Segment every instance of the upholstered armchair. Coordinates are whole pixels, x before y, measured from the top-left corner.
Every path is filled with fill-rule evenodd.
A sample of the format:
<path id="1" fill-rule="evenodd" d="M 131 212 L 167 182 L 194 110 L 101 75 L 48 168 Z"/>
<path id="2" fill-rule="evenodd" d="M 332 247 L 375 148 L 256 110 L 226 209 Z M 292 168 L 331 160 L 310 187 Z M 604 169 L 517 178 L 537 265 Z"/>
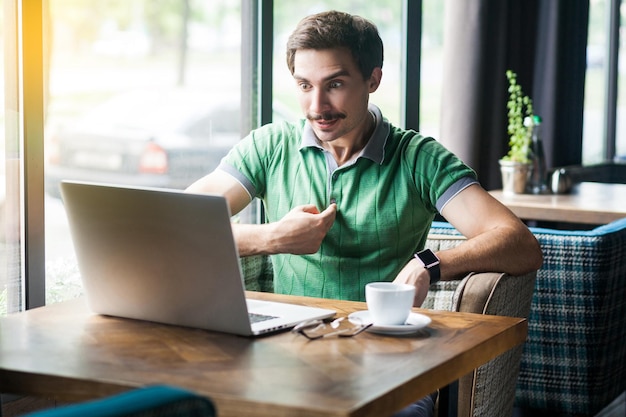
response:
<path id="1" fill-rule="evenodd" d="M 31 413 L 22 417 L 153 417 L 213 417 L 217 415 L 214 405 L 210 399 L 186 390 L 171 386 L 161 385 L 156 385 L 148 387 L 139 388 L 118 394 L 90 401 L 57 407 Z"/>
<path id="2" fill-rule="evenodd" d="M 543 228 L 531 228 L 543 250 L 544 262 L 538 273 L 529 318 L 529 334 L 523 352 L 516 394 L 516 406 L 523 409 L 541 411 L 543 415 L 568 416 L 594 416 L 626 390 L 626 218 L 589 230 L 558 230 Z M 447 223 L 434 223 L 431 232 L 442 235 L 452 235 L 459 238 L 458 233 Z"/>

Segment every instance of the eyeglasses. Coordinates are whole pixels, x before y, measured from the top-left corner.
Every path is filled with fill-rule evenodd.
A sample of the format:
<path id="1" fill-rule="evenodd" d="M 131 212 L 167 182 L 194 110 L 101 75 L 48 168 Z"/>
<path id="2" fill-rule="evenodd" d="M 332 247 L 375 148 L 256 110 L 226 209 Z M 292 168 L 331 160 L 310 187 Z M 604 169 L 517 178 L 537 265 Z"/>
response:
<path id="1" fill-rule="evenodd" d="M 300 323 L 293 328 L 291 332 L 300 334 L 310 340 L 315 340 L 327 337 L 335 336 L 342 337 L 352 337 L 359 334 L 371 326 L 372 326 L 372 323 L 361 323 L 356 317 L 345 321 L 346 317 L 341 317 L 327 323 L 321 320 L 311 320 Z"/>

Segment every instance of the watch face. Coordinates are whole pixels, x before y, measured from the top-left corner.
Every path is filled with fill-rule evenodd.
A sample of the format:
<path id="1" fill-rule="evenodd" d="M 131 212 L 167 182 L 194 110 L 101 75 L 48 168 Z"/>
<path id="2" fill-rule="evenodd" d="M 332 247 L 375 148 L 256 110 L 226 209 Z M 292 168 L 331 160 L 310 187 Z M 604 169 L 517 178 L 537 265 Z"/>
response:
<path id="1" fill-rule="evenodd" d="M 430 250 L 425 250 L 417 254 L 426 267 L 430 266 L 439 262 L 439 260 L 435 254 Z"/>

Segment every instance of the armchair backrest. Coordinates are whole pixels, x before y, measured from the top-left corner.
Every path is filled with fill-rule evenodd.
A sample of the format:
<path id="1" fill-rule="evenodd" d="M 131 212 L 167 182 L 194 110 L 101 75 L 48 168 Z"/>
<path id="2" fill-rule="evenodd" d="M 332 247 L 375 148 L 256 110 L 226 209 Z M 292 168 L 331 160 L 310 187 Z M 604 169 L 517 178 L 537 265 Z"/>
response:
<path id="1" fill-rule="evenodd" d="M 553 411 L 560 414 L 592 416 L 598 413 L 626 389 L 626 286 L 626 218 L 589 230 L 556 230 L 545 228 L 531 228 L 543 249 L 544 263 L 539 272 L 529 322 L 529 334 L 523 355 L 516 401 L 519 407 Z"/>
<path id="2" fill-rule="evenodd" d="M 544 255 L 544 263 L 538 272 L 530 310 L 528 337 L 523 350 L 515 402 L 517 407 L 560 415 L 593 416 L 626 390 L 626 277 L 626 218 L 590 230 L 558 230 L 546 228 L 530 228 L 540 244 Z M 448 223 L 434 222 L 431 234 L 458 236 L 458 232 Z"/>
<path id="3" fill-rule="evenodd" d="M 273 272 L 271 260 L 269 256 L 256 255 L 240 258 L 240 262 L 245 289 L 251 291 L 273 292 Z"/>

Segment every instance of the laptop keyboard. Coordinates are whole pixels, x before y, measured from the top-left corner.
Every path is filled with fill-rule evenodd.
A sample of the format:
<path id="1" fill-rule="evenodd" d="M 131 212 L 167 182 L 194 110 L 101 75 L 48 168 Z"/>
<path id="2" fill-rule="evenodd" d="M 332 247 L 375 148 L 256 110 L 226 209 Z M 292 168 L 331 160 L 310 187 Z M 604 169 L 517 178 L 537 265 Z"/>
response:
<path id="1" fill-rule="evenodd" d="M 266 315 L 254 313 L 249 313 L 250 324 L 251 323 L 256 323 L 272 319 L 277 318 L 276 316 Z"/>

